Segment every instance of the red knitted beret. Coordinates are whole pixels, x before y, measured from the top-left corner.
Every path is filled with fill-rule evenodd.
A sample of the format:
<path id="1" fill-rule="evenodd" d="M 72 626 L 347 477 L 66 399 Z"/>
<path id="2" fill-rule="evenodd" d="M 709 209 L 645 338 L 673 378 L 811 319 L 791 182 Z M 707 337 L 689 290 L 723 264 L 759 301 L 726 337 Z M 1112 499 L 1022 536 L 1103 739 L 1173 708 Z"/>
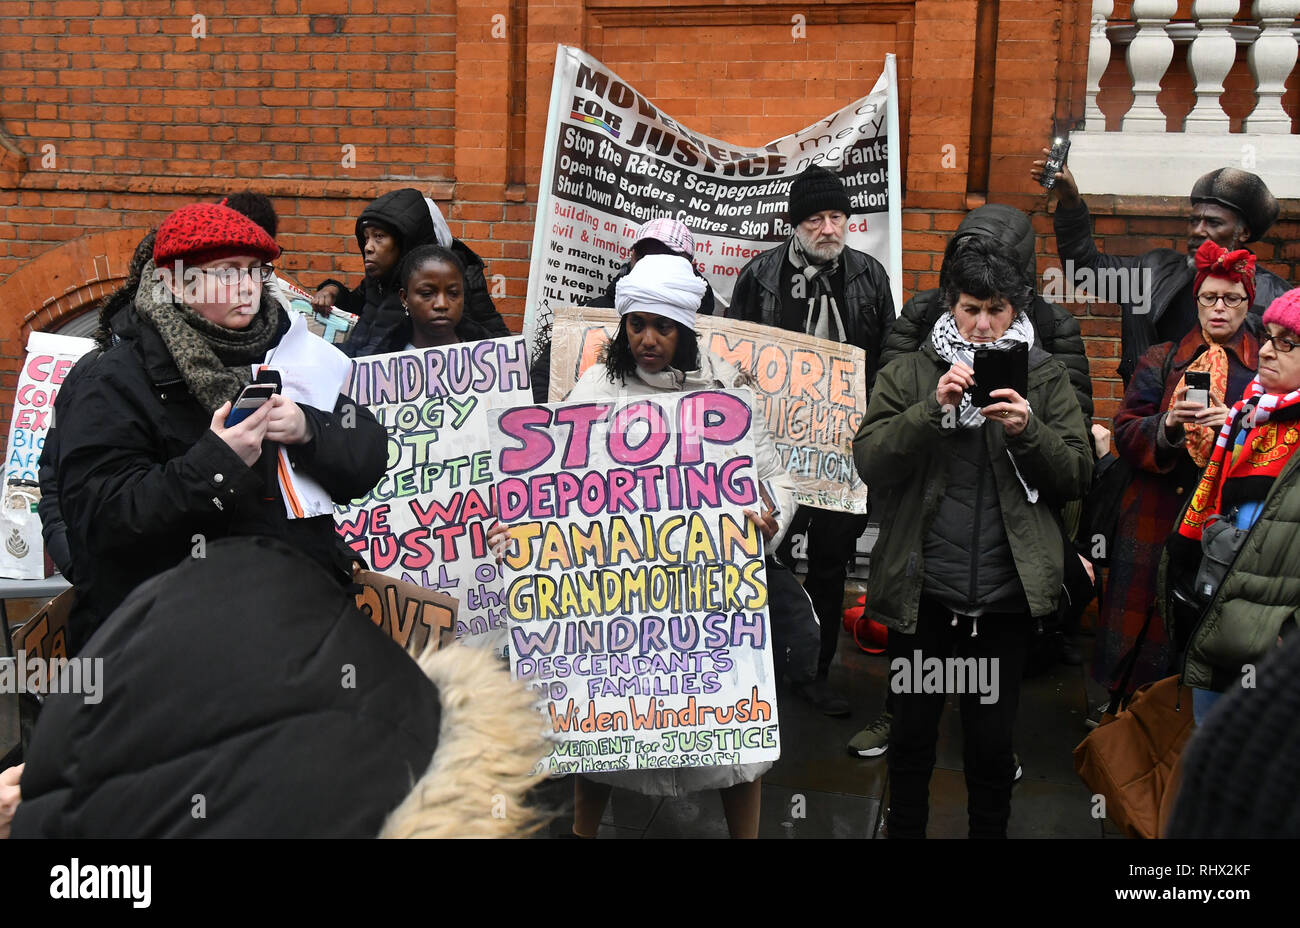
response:
<path id="1" fill-rule="evenodd" d="M 199 203 L 182 207 L 168 216 L 158 229 L 153 252 L 155 264 L 160 267 L 174 264 L 180 260 L 192 265 L 238 256 L 254 256 L 268 262 L 278 257 L 282 250 L 263 229 L 241 213 L 220 204 Z"/>

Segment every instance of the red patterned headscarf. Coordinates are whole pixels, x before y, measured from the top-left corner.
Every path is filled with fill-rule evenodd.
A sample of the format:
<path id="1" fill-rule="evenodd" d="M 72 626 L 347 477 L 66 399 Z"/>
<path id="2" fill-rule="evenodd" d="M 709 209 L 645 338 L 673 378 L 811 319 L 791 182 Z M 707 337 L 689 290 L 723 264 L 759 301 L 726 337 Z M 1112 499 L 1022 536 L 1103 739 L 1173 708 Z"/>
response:
<path id="1" fill-rule="evenodd" d="M 1256 291 L 1256 258 L 1251 252 L 1245 249 L 1229 251 L 1208 239 L 1199 247 L 1195 255 L 1196 272 L 1193 293 L 1198 294 L 1203 283 L 1209 275 L 1240 283 L 1245 287 L 1250 304 L 1254 303 Z"/>

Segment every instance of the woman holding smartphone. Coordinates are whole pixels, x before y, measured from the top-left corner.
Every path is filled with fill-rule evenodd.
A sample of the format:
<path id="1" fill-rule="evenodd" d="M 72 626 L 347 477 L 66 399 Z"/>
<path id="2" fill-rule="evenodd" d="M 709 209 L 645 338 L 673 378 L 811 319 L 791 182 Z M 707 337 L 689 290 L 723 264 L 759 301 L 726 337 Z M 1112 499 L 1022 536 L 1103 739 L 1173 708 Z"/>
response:
<path id="1" fill-rule="evenodd" d="M 1114 421 L 1116 449 L 1133 469 L 1133 478 L 1122 499 L 1110 564 L 1108 591 L 1100 612 L 1092 676 L 1113 692 L 1121 684 L 1127 656 L 1146 627 L 1125 697 L 1138 687 L 1173 674 L 1175 657 L 1189 629 L 1177 629 L 1172 641 L 1155 611 L 1157 573 L 1163 546 L 1213 450 L 1218 431 L 1228 417 L 1229 405 L 1239 400 L 1258 369 L 1259 342 L 1244 324 L 1255 295 L 1255 257 L 1246 250 L 1229 251 L 1207 240 L 1195 254 L 1197 272 L 1192 286 L 1200 325 L 1180 341 L 1152 346 L 1139 362 Z"/>
<path id="2" fill-rule="evenodd" d="M 276 394 L 235 425 L 227 422 L 233 402 L 253 379 L 252 371 L 288 332 L 290 320 L 263 287 L 281 250 L 267 233 L 240 213 L 217 204 L 194 204 L 172 212 L 159 228 L 132 305 L 113 321 L 118 343 L 94 360 L 72 387 L 60 393 L 56 406 L 61 446 L 58 471 L 62 512 L 67 522 L 79 597 L 70 625 L 74 653 L 134 587 L 189 557 L 201 557 L 208 541 L 236 534 L 276 537 L 305 552 L 341 584 L 350 580 L 350 563 L 329 515 L 289 520 L 272 465 L 279 444 L 287 448 L 292 466 L 315 479 L 338 502 L 366 494 L 385 472 L 385 432 L 367 410 L 340 396 L 333 409 L 315 409 Z"/>
<path id="3" fill-rule="evenodd" d="M 1089 489 L 1094 451 L 1066 367 L 1036 344 L 1027 313 L 1032 294 L 1016 254 L 996 240 L 979 236 L 954 255 L 941 274 L 939 299 L 946 308 L 920 349 L 882 368 L 854 444 L 855 462 L 879 509 L 881 533 L 873 552 L 865 612 L 888 627 L 893 715 L 887 752 L 891 795 L 887 829 L 890 838 L 925 837 L 928 820 L 930 779 L 936 758 L 939 724 L 947 696 L 959 697 L 970 837 L 1006 837 L 1015 771 L 1011 741 L 1034 618 L 1055 614 L 1060 600 L 1066 550 L 1055 513 Z M 975 352 L 1024 353 L 1025 394 L 1001 384 L 976 384 Z M 954 652 L 965 666 L 982 668 L 985 684 L 913 688 L 924 668 L 953 659 Z M 985 406 L 973 394 L 989 392 Z"/>

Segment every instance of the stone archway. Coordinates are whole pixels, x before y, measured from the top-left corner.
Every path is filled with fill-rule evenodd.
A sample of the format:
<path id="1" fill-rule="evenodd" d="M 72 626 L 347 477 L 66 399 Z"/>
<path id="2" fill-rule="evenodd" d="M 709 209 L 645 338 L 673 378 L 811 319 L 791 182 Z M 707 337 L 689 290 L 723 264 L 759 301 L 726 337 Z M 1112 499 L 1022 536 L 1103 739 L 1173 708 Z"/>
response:
<path id="1" fill-rule="evenodd" d="M 33 331 L 52 331 L 90 309 L 124 282 L 133 250 L 148 230 L 141 228 L 99 232 L 63 243 L 19 267 L 0 286 L 0 435 L 7 434 L 13 397 L 29 334 Z"/>

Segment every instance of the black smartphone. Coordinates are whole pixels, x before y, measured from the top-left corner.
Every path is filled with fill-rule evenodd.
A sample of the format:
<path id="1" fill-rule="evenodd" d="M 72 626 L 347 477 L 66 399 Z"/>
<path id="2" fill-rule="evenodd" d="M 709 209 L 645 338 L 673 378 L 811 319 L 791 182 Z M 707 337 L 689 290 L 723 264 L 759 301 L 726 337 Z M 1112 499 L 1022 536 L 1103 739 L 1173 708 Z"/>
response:
<path id="1" fill-rule="evenodd" d="M 1007 349 L 976 349 L 973 366 L 975 383 L 971 390 L 972 403 L 977 408 L 982 408 L 1005 399 L 990 397 L 992 391 L 1008 388 L 1015 390 L 1021 397 L 1027 397 L 1028 357 L 1028 344 L 1019 342 Z"/>
<path id="2" fill-rule="evenodd" d="M 1185 383 L 1188 388 L 1184 399 L 1204 407 L 1209 405 L 1209 393 L 1211 385 L 1211 375 L 1209 371 L 1188 371 L 1185 375 Z"/>
<path id="3" fill-rule="evenodd" d="M 1052 190 L 1057 180 L 1056 174 L 1062 170 L 1066 162 L 1070 145 L 1069 139 L 1062 137 L 1058 137 L 1054 139 L 1039 182 L 1046 190 Z"/>

